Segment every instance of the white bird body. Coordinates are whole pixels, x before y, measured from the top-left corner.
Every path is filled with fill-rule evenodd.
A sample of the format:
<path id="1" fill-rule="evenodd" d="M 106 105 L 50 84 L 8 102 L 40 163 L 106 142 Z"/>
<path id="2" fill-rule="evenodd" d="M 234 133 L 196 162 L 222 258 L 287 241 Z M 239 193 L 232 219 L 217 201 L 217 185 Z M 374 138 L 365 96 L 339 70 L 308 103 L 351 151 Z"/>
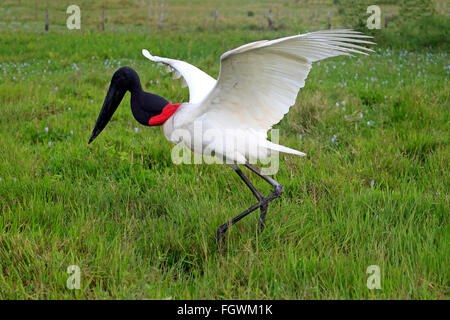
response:
<path id="1" fill-rule="evenodd" d="M 267 132 L 250 128 L 245 128 L 238 120 L 231 126 L 229 122 L 217 121 L 210 112 L 206 112 L 197 117 L 195 121 L 191 121 L 192 115 L 199 108 L 203 108 L 202 104 L 183 103 L 171 118 L 163 124 L 163 129 L 166 139 L 176 144 L 181 143 L 194 152 L 207 156 L 214 155 L 228 164 L 235 163 L 243 164 L 249 161 L 254 161 L 264 159 L 270 156 L 270 150 L 277 150 L 277 146 L 289 153 L 300 153 L 295 150 L 280 146 L 274 144 L 267 140 Z"/>
<path id="2" fill-rule="evenodd" d="M 201 70 L 183 61 L 153 56 L 146 49 L 142 51 L 143 55 L 152 61 L 166 64 L 174 69 L 174 79 L 182 76 L 189 87 L 190 97 L 189 103 L 183 103 L 173 115 L 163 126 L 166 138 L 175 143 L 181 142 L 195 152 L 211 153 L 236 163 L 245 163 L 251 160 L 263 159 L 269 156 L 272 150 L 304 156 L 302 152 L 267 141 L 267 132 L 281 120 L 295 102 L 300 88 L 304 87 L 306 78 L 314 62 L 330 57 L 355 53 L 365 54 L 371 50 L 360 45 L 373 43 L 362 39 L 369 37 L 352 30 L 328 30 L 282 38 L 270 41 L 264 40 L 250 43 L 224 53 L 221 57 L 221 66 L 218 81 Z M 189 135 L 189 140 L 178 133 L 185 132 Z"/>

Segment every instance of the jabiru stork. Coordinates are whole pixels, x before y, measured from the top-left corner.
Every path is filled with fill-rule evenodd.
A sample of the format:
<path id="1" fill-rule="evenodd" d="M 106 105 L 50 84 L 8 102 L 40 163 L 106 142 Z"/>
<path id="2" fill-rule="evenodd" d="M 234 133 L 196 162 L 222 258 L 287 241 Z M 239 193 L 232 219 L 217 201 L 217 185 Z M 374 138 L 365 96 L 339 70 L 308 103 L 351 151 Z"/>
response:
<path id="1" fill-rule="evenodd" d="M 257 203 L 222 225 L 217 230 L 215 238 L 217 242 L 228 228 L 253 211 L 260 209 L 259 231 L 263 230 L 269 202 L 283 194 L 283 187 L 275 180 L 250 163 L 250 159 L 259 160 L 267 158 L 273 151 L 305 156 L 302 152 L 267 141 L 267 132 L 281 120 L 295 102 L 299 90 L 303 87 L 314 62 L 327 58 L 343 55 L 350 56 L 354 53 L 365 54 L 371 50 L 363 45 L 374 44 L 366 39 L 370 37 L 353 30 L 344 29 L 314 32 L 271 40 L 256 41 L 226 52 L 220 57 L 220 72 L 217 80 L 189 63 L 183 61 L 151 55 L 147 50 L 143 49 L 142 54 L 151 61 L 167 65 L 174 73 L 174 78 L 181 78 L 189 88 L 189 102 L 173 104 L 159 95 L 143 91 L 137 72 L 129 67 L 121 67 L 114 73 L 104 102 L 88 143 L 91 143 L 105 127 L 113 115 L 127 91 L 131 91 L 131 107 L 134 118 L 144 126 L 163 126 L 164 136 L 171 142 L 183 144 L 195 152 L 199 152 L 193 145 L 200 144 L 202 150 L 207 149 L 226 161 L 241 178 L 257 199 Z M 240 165 L 245 166 L 272 186 L 274 191 L 266 197 L 261 194 L 242 171 Z M 239 139 L 248 141 L 254 148 L 243 147 L 225 148 L 222 139 Z M 218 134 L 211 140 L 194 133 L 195 123 L 202 125 L 203 130 L 214 129 Z M 176 130 L 186 130 L 194 139 L 185 139 L 181 136 L 173 135 Z"/>

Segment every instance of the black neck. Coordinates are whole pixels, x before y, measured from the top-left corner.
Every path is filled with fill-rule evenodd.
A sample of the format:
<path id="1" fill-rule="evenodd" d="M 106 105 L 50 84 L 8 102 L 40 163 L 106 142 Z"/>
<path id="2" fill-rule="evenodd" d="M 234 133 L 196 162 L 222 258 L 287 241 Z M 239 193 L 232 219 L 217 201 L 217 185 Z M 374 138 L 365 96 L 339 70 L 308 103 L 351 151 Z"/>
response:
<path id="1" fill-rule="evenodd" d="M 149 120 L 150 118 L 160 114 L 165 106 L 169 103 L 166 99 L 158 95 L 146 92 L 141 89 L 131 91 L 131 107 L 134 118 L 142 125 L 149 125 Z"/>

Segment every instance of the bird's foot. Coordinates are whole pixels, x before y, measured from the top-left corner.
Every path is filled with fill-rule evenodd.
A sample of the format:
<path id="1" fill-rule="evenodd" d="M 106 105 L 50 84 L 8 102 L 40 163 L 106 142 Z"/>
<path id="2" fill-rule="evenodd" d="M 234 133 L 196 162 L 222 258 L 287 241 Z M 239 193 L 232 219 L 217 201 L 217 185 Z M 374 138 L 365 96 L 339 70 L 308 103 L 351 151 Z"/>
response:
<path id="1" fill-rule="evenodd" d="M 265 226 L 265 219 L 268 208 L 268 204 L 261 206 L 261 212 L 259 220 L 259 224 L 258 233 L 260 234 L 263 230 Z"/>
<path id="2" fill-rule="evenodd" d="M 259 224 L 258 233 L 259 234 L 261 234 L 264 229 L 265 226 L 265 222 L 260 220 Z"/>
<path id="3" fill-rule="evenodd" d="M 225 234 L 228 229 L 230 225 L 230 223 L 228 222 L 220 226 L 217 230 L 215 238 L 216 243 L 218 244 L 221 239 L 223 239 L 223 235 Z"/>

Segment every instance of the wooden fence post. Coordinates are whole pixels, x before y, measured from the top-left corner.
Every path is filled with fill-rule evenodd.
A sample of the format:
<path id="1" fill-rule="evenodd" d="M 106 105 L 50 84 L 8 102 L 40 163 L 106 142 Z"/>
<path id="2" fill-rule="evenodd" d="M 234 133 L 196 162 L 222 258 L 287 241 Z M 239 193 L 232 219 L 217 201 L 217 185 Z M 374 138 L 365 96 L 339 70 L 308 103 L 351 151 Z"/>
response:
<path id="1" fill-rule="evenodd" d="M 383 27 L 388 28 L 389 15 L 389 11 L 386 11 L 385 14 L 385 26 Z"/>
<path id="2" fill-rule="evenodd" d="M 105 31 L 105 11 L 106 10 L 102 9 L 102 31 Z"/>
<path id="3" fill-rule="evenodd" d="M 38 19 L 38 2 L 39 1 L 35 0 L 34 13 L 34 20 L 37 21 Z"/>
<path id="4" fill-rule="evenodd" d="M 268 27 L 271 28 L 272 28 L 273 24 L 272 19 L 272 9 L 269 9 L 267 17 L 268 23 Z"/>
<path id="5" fill-rule="evenodd" d="M 45 31 L 47 31 L 48 33 L 49 29 L 49 22 L 48 9 L 46 9 L 46 18 L 45 27 Z"/>
<path id="6" fill-rule="evenodd" d="M 158 28 L 162 28 L 163 23 L 164 19 L 164 0 L 162 0 L 161 5 L 161 11 L 160 18 L 158 26 Z"/>
<path id="7" fill-rule="evenodd" d="M 328 29 L 331 29 L 331 13 L 332 12 L 328 11 Z"/>
<path id="8" fill-rule="evenodd" d="M 215 24 L 217 19 L 218 14 L 218 10 L 216 8 L 213 15 L 214 21 Z"/>

